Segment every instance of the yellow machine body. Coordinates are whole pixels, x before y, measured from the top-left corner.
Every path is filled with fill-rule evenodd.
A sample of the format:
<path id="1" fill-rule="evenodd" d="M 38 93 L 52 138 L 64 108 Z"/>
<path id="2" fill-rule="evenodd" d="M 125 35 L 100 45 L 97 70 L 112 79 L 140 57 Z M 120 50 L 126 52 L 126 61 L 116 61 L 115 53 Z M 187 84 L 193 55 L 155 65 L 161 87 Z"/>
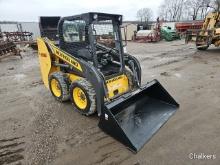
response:
<path id="1" fill-rule="evenodd" d="M 197 34 L 192 34 L 192 32 L 190 31 L 187 32 L 189 33 L 186 37 L 186 43 L 191 42 L 189 41 L 196 42 L 196 45 L 199 50 L 205 50 L 212 44 L 216 46 L 216 47 L 220 46 L 220 13 L 216 12 L 210 12 L 206 17 L 203 24 L 202 29 L 201 28 Z"/>
<path id="2" fill-rule="evenodd" d="M 128 79 L 126 75 L 122 75 L 115 77 L 108 80 L 106 82 L 109 95 L 109 98 L 113 98 L 115 95 L 122 94 L 128 91 L 129 90 L 129 86 Z"/>
<path id="3" fill-rule="evenodd" d="M 38 49 L 39 60 L 40 66 L 42 79 L 45 86 L 49 89 L 48 78 L 51 73 L 56 72 L 60 70 L 60 68 L 52 65 L 52 61 L 51 58 L 55 59 L 56 62 L 60 62 L 58 61 L 60 60 L 67 63 L 81 72 L 83 71 L 82 68 L 77 60 L 71 57 L 54 45 L 54 43 L 49 41 L 50 47 L 51 48 L 53 53 L 51 55 L 49 52 L 44 39 L 43 38 L 39 38 L 37 39 Z M 108 93 L 108 98 L 106 99 L 110 99 L 116 96 L 120 95 L 129 91 L 129 83 L 128 79 L 126 75 L 122 74 L 123 75 L 116 76 L 105 81 L 107 87 Z M 66 73 L 67 76 L 70 82 L 76 81 L 77 80 L 81 78 L 83 78 L 78 75 L 77 75 L 70 73 Z"/>
<path id="4" fill-rule="evenodd" d="M 215 26 L 216 24 L 219 20 L 219 13 L 217 12 L 210 12 L 206 17 L 204 22 L 203 25 L 202 30 L 212 30 L 217 28 Z"/>
<path id="5" fill-rule="evenodd" d="M 50 74 L 56 71 L 59 71 L 60 69 L 61 68 L 52 66 L 51 56 L 48 50 L 44 40 L 42 38 L 38 38 L 37 41 L 38 48 L 38 52 L 40 67 L 42 79 L 45 86 L 49 89 L 49 85 L 48 78 Z"/>
<path id="6" fill-rule="evenodd" d="M 220 46 L 220 13 L 216 12 L 212 12 L 210 13 L 206 16 L 202 29 L 202 31 L 200 33 L 201 36 L 206 36 L 210 37 L 210 41 L 212 45 L 213 43 L 216 47 Z M 212 31 L 211 33 L 208 31 Z"/>

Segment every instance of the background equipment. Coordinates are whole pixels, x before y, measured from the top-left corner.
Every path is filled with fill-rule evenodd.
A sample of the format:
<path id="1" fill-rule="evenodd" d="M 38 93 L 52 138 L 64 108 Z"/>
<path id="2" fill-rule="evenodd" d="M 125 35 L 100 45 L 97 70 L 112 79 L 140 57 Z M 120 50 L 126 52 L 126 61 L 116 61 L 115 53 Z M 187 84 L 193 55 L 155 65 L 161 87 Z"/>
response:
<path id="1" fill-rule="evenodd" d="M 152 42 L 159 42 L 161 39 L 161 23 L 159 19 L 159 16 L 157 19 L 157 23 L 156 23 L 154 28 L 153 29 L 149 29 L 151 28 L 146 24 L 139 24 L 137 28 L 138 29 L 137 33 L 135 30 L 134 35 L 134 41 L 137 42 L 141 43 Z"/>
<path id="2" fill-rule="evenodd" d="M 134 57 L 123 52 L 123 46 L 121 32 L 122 16 L 120 15 L 101 13 L 86 13 L 79 15 L 60 18 L 57 29 L 59 38 L 55 41 L 49 40 L 45 34 L 37 40 L 40 65 L 43 82 L 57 100 L 62 102 L 70 100 L 75 111 L 87 116 L 97 113 L 100 118 L 99 127 L 107 133 L 120 141 L 135 152 L 139 151 L 141 148 L 159 129 L 176 111 L 179 105 L 162 86 L 156 79 L 144 85 L 141 85 L 141 68 L 138 60 Z"/>
<path id="3" fill-rule="evenodd" d="M 177 32 L 177 31 L 168 26 L 162 26 L 161 29 L 161 38 L 166 40 L 167 41 L 171 41 L 175 40 L 180 39 L 180 36 Z"/>
<path id="4" fill-rule="evenodd" d="M 207 50 L 210 45 L 213 44 L 217 47 L 220 46 L 220 13 L 218 12 L 210 12 L 206 17 L 201 30 L 198 30 L 195 34 L 195 31 L 188 31 L 188 33 L 186 37 L 186 43 L 192 41 L 196 43 L 196 46 L 198 50 Z"/>
<path id="5" fill-rule="evenodd" d="M 17 48 L 15 43 L 11 41 L 5 40 L 7 41 L 5 41 L 3 33 L 0 32 L 0 60 L 9 56 L 19 56 L 21 59 L 22 57 L 20 53 L 22 51 Z"/>

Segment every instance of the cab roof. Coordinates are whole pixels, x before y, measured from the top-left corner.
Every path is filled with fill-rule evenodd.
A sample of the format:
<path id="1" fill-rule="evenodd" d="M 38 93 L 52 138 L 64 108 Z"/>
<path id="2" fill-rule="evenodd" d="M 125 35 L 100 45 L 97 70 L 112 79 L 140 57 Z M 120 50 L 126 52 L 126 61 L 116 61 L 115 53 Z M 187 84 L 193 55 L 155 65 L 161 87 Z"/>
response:
<path id="1" fill-rule="evenodd" d="M 78 15 L 71 16 L 60 18 L 63 20 L 72 20 L 81 19 L 85 20 L 88 24 L 90 24 L 96 20 L 101 21 L 107 20 L 111 20 L 115 22 L 118 22 L 120 26 L 122 23 L 122 15 L 116 14 L 103 13 L 95 12 L 87 12 L 89 13 L 85 13 Z M 97 16 L 97 20 L 96 18 Z"/>

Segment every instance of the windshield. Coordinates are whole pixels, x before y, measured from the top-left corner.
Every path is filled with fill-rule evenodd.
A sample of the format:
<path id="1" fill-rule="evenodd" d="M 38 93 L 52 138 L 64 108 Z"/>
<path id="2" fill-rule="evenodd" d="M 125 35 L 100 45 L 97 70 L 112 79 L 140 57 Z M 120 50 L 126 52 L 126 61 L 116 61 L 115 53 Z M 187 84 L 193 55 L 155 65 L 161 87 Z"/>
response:
<path id="1" fill-rule="evenodd" d="M 103 21 L 100 21 L 93 23 L 93 34 L 95 37 L 96 43 L 106 46 L 110 48 L 115 48 L 115 34 L 112 22 L 111 20 L 107 20 Z"/>
<path id="2" fill-rule="evenodd" d="M 64 41 L 67 42 L 84 42 L 85 40 L 85 25 L 86 27 L 85 21 L 81 20 L 75 20 L 69 21 L 65 20 L 63 24 L 63 33 Z"/>

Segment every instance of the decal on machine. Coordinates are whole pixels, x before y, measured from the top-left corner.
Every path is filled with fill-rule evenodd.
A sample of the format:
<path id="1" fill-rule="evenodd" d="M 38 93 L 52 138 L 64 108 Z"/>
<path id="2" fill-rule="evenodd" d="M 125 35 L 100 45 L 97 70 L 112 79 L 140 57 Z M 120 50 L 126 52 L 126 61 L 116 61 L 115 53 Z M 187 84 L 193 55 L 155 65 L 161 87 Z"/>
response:
<path id="1" fill-rule="evenodd" d="M 106 81 L 106 83 L 111 83 L 118 80 L 123 78 L 123 76 L 120 76 L 116 77 Z"/>
<path id="2" fill-rule="evenodd" d="M 59 57 L 66 62 L 73 66 L 77 69 L 81 71 L 82 71 L 82 69 L 79 63 L 74 59 L 64 53 L 58 49 L 54 46 L 53 45 L 55 52 L 54 50 L 55 55 Z"/>

